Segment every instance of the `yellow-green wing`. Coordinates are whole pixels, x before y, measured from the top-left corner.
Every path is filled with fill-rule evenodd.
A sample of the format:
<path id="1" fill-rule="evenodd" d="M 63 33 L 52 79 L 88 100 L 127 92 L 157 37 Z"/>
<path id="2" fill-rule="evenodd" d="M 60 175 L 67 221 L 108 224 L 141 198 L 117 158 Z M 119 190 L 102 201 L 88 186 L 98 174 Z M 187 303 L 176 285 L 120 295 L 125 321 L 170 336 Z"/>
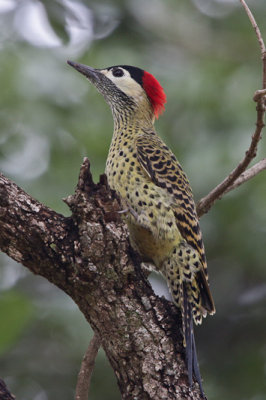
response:
<path id="1" fill-rule="evenodd" d="M 188 180 L 181 166 L 175 156 L 159 137 L 151 132 L 137 137 L 135 142 L 137 153 L 137 157 L 140 164 L 152 181 L 158 186 L 166 190 L 172 198 L 172 206 L 176 219 L 177 226 L 182 236 L 188 244 L 192 246 L 199 254 L 203 269 L 198 273 L 197 280 L 201 293 L 204 306 L 208 312 L 212 313 L 215 309 L 212 297 L 209 289 L 207 267 L 204 247 L 191 188 Z"/>

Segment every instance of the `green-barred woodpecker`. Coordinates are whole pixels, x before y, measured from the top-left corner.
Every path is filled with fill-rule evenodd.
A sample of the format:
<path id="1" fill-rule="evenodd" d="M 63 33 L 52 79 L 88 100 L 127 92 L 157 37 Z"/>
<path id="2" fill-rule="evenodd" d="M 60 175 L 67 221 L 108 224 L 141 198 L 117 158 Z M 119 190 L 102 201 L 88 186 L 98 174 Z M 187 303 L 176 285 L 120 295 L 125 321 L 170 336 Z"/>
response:
<path id="1" fill-rule="evenodd" d="M 202 396 L 204 397 L 197 359 L 193 329 L 193 321 L 198 325 L 206 315 L 215 313 L 215 307 L 209 287 L 205 252 L 191 188 L 187 177 L 175 156 L 157 134 L 154 128 L 154 120 L 163 112 L 166 96 L 159 82 L 149 73 L 137 67 L 122 65 L 101 69 L 95 69 L 78 63 L 67 61 L 71 66 L 81 73 L 97 88 L 111 108 L 114 121 L 114 130 L 105 170 L 110 188 L 118 193 L 121 199 L 132 246 L 141 256 L 144 262 L 153 264 L 156 270 L 162 273 L 167 281 L 175 304 L 180 308 L 182 316 L 183 343 L 186 349 L 186 359 L 188 371 L 189 384 L 192 385 L 193 374 L 199 384 Z"/>

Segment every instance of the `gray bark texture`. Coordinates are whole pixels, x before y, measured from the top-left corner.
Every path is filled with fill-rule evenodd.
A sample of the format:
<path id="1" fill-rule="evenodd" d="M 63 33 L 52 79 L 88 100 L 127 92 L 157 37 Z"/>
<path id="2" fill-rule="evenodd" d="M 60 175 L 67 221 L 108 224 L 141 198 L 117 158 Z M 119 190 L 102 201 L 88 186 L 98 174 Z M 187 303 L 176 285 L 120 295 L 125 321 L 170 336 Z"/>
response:
<path id="1" fill-rule="evenodd" d="M 140 265 L 141 260 L 130 247 L 127 228 L 120 218 L 120 203 L 114 192 L 109 189 L 104 174 L 98 184 L 93 184 L 89 162 L 86 158 L 81 168 L 78 184 L 74 195 L 65 199 L 72 212 L 72 217 L 64 217 L 35 200 L 0 173 L 0 246 L 1 250 L 34 273 L 44 277 L 68 294 L 75 302 L 93 329 L 99 336 L 104 350 L 116 375 L 122 398 L 127 400 L 200 399 L 200 392 L 197 384 L 189 388 L 182 344 L 180 313 L 176 307 L 166 300 L 155 295 Z"/>

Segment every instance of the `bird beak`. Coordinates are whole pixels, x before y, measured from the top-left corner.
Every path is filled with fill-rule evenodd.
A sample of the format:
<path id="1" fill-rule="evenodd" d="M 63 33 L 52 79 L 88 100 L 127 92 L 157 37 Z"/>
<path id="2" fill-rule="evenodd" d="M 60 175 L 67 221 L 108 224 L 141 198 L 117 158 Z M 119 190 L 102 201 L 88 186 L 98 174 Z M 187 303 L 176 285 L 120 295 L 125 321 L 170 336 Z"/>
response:
<path id="1" fill-rule="evenodd" d="M 113 98 L 113 94 L 115 90 L 117 90 L 116 86 L 114 85 L 110 79 L 106 77 L 106 75 L 101 71 L 105 71 L 100 69 L 95 69 L 91 67 L 71 61 L 67 61 L 68 64 L 74 68 L 79 72 L 85 76 L 96 88 L 103 96 L 107 102 L 108 103 L 112 106 Z"/>
<path id="2" fill-rule="evenodd" d="M 81 73 L 93 83 L 94 83 L 99 80 L 102 75 L 101 72 L 91 67 L 68 60 L 67 63 Z"/>

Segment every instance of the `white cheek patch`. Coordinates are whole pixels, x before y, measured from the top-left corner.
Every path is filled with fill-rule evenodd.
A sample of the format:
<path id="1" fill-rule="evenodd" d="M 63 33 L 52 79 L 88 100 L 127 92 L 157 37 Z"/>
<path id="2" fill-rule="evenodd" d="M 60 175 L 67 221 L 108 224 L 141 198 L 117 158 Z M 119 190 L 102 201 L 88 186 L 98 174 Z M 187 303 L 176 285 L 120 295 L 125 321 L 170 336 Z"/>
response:
<path id="1" fill-rule="evenodd" d="M 136 98 L 142 98 L 143 96 L 143 90 L 139 84 L 130 77 L 129 78 L 121 79 L 119 80 L 121 81 L 114 81 L 114 82 L 120 90 L 121 90 L 128 96 Z"/>
<path id="2" fill-rule="evenodd" d="M 144 97 L 144 93 L 142 87 L 133 79 L 131 77 L 128 71 L 124 69 L 123 68 L 124 75 L 121 77 L 117 77 L 113 76 L 112 71 L 108 70 L 102 70 L 101 72 L 107 77 L 122 91 L 128 96 L 133 97 L 136 99 L 141 99 Z"/>

